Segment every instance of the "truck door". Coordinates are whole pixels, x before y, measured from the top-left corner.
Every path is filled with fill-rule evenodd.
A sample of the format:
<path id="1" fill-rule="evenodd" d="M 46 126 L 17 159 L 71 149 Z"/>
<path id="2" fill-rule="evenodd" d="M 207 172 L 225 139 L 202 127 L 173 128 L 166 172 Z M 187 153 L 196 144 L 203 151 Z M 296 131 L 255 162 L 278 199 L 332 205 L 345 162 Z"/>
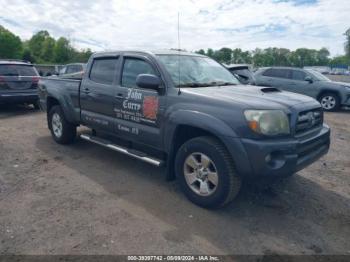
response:
<path id="1" fill-rule="evenodd" d="M 80 96 L 81 117 L 82 123 L 89 127 L 106 131 L 113 132 L 114 130 L 114 103 L 115 81 L 117 73 L 117 69 L 119 61 L 117 57 L 101 57 L 93 59 L 91 69 L 84 78 L 81 85 Z"/>
<path id="2" fill-rule="evenodd" d="M 129 56 L 124 56 L 121 68 L 120 78 L 116 89 L 115 102 L 115 132 L 120 136 L 128 140 L 130 140 L 153 147 L 158 148 L 162 145 L 162 141 L 160 133 L 160 126 L 162 122 L 162 109 L 165 103 L 165 96 L 161 94 L 156 90 L 139 88 L 136 84 L 136 79 L 139 74 L 152 74 L 161 77 L 155 66 L 147 57 L 131 55 Z"/>

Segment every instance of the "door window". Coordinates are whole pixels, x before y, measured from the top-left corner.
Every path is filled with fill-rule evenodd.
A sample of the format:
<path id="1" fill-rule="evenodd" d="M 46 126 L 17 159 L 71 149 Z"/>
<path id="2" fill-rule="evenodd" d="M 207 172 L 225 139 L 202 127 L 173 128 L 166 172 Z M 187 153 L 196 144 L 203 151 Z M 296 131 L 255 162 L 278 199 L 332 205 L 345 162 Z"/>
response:
<path id="1" fill-rule="evenodd" d="M 98 83 L 110 85 L 113 83 L 114 78 L 116 74 L 116 70 L 118 58 L 104 58 L 102 59 L 95 59 L 92 66 L 90 74 L 90 79 L 95 82 Z"/>
<path id="2" fill-rule="evenodd" d="M 292 70 L 292 78 L 293 80 L 304 81 L 306 77 L 306 74 L 304 72 L 297 70 Z"/>
<path id="3" fill-rule="evenodd" d="M 136 83 L 136 79 L 138 75 L 143 74 L 151 74 L 155 75 L 155 72 L 152 66 L 144 60 L 132 58 L 126 58 L 124 63 L 122 75 L 122 81 L 121 85 L 124 87 L 132 88 L 137 87 Z"/>
<path id="4" fill-rule="evenodd" d="M 271 69 L 267 69 L 263 74 L 264 76 L 280 78 L 289 78 L 289 70 L 287 69 L 281 69 L 269 68 Z"/>

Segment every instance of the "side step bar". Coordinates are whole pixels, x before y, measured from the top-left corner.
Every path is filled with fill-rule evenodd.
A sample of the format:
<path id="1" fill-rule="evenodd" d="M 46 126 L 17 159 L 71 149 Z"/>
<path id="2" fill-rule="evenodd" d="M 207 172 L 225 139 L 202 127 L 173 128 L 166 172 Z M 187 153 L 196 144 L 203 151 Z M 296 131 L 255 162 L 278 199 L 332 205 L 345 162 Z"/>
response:
<path id="1" fill-rule="evenodd" d="M 102 146 L 110 149 L 124 154 L 143 161 L 148 163 L 159 167 L 163 165 L 164 161 L 149 156 L 139 151 L 131 149 L 128 149 L 111 143 L 110 141 L 106 140 L 96 137 L 83 134 L 82 133 L 79 137 L 85 140 Z"/>

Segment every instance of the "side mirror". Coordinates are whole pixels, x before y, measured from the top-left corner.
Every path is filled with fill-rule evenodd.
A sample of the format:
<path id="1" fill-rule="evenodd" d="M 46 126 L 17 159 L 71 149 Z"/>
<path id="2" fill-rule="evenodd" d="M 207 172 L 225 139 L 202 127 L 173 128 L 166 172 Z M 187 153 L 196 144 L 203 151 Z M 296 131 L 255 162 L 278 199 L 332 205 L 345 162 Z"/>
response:
<path id="1" fill-rule="evenodd" d="M 306 76 L 305 78 L 305 82 L 306 81 L 310 83 L 313 83 L 313 79 L 309 76 Z"/>
<path id="2" fill-rule="evenodd" d="M 157 90 L 160 88 L 161 82 L 160 78 L 157 76 L 150 74 L 141 74 L 137 76 L 136 81 L 136 85 L 142 88 L 148 89 L 152 89 Z"/>

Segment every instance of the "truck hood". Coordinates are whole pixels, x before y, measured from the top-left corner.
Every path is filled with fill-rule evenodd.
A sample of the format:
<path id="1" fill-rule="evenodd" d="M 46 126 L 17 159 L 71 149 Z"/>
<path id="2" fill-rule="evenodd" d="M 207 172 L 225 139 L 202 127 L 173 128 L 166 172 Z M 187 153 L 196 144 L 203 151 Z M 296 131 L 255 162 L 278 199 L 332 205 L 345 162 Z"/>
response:
<path id="1" fill-rule="evenodd" d="M 180 91 L 190 94 L 207 98 L 212 100 L 214 99 L 222 103 L 234 103 L 243 105 L 247 108 L 266 109 L 281 109 L 281 107 L 288 108 L 294 108 L 296 105 L 310 103 L 319 106 L 319 103 L 313 98 L 303 95 L 279 90 L 275 88 L 259 86 L 241 85 L 236 85 L 232 86 L 221 86 L 197 88 L 185 88 Z"/>

